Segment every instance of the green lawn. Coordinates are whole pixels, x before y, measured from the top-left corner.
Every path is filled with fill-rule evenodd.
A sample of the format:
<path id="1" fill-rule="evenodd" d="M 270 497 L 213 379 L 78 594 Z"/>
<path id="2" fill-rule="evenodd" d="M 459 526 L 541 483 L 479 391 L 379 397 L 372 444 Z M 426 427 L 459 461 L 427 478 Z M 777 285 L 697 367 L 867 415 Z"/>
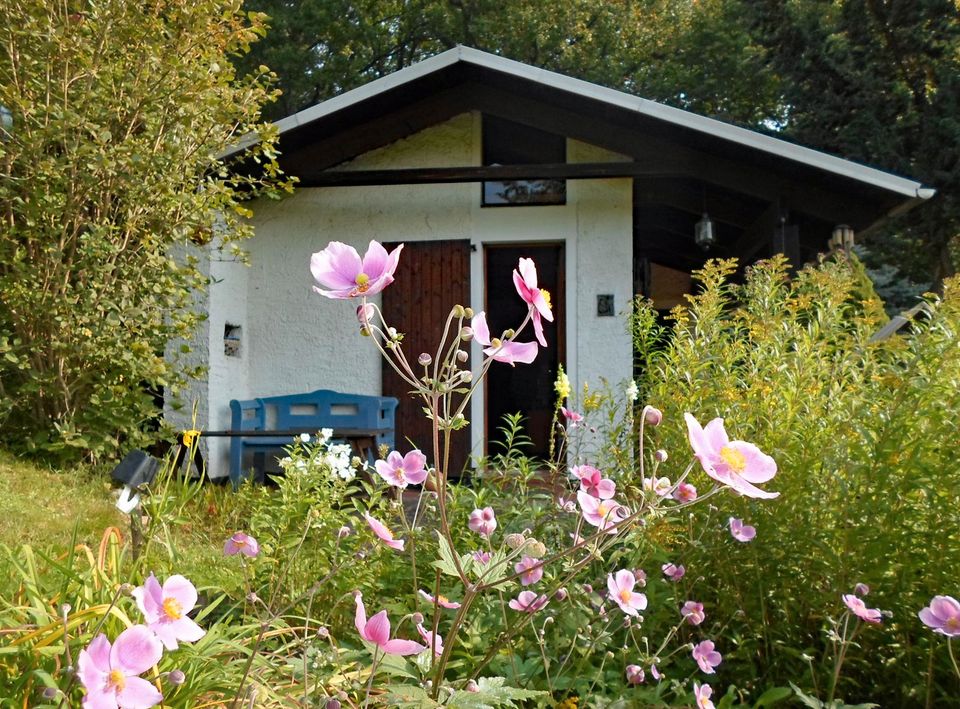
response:
<path id="1" fill-rule="evenodd" d="M 115 509 L 110 481 L 106 476 L 95 474 L 84 468 L 71 471 L 58 472 L 17 458 L 6 451 L 0 451 L 0 543 L 14 548 L 22 544 L 30 544 L 39 548 L 60 549 L 66 548 L 76 526 L 78 542 L 97 545 L 105 527 L 118 526 L 125 531 L 128 524 L 124 516 Z"/>

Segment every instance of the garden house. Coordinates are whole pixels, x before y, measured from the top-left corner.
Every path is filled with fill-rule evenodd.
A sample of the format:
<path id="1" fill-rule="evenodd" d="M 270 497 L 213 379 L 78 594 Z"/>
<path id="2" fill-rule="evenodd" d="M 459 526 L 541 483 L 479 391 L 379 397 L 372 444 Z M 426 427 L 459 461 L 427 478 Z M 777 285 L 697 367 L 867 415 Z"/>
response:
<path id="1" fill-rule="evenodd" d="M 827 251 L 833 234 L 867 234 L 887 217 L 911 208 L 934 193 L 917 182 L 712 119 L 472 49 L 457 47 L 278 121 L 281 167 L 300 180 L 292 197 L 254 204 L 256 235 L 248 244 L 249 267 L 211 248 L 203 257 L 212 282 L 202 302 L 209 316 L 197 334 L 193 353 L 210 369 L 185 397 L 197 403 L 199 425 L 211 429 L 230 428 L 229 401 L 322 389 L 398 396 L 397 442 L 409 437 L 428 448 L 421 412 L 369 342 L 360 337 L 352 303 L 323 298 L 311 291 L 310 255 L 337 239 L 364 251 L 370 239 L 404 246 L 395 282 L 379 298 L 388 321 L 405 334 L 404 349 L 413 356 L 432 349 L 449 308 L 456 302 L 487 311 L 493 332 L 516 325 L 525 312 L 510 278 L 520 256 L 534 258 L 542 284 L 551 292 L 556 322 L 547 325 L 548 346 L 532 365 L 497 365 L 470 409 L 471 426 L 455 456 L 459 464 L 485 450 L 505 412 L 523 411 L 536 450 L 546 445 L 557 366 L 562 363 L 573 384 L 625 381 L 632 373 L 631 341 L 621 315 L 637 293 L 652 298 L 658 309 L 670 309 L 690 290 L 690 272 L 712 257 L 737 257 L 746 263 L 781 251 L 796 265 Z M 204 454 L 213 476 L 226 475 L 228 441 L 209 438 Z M 189 415 L 167 410 L 173 424 L 188 427 Z"/>

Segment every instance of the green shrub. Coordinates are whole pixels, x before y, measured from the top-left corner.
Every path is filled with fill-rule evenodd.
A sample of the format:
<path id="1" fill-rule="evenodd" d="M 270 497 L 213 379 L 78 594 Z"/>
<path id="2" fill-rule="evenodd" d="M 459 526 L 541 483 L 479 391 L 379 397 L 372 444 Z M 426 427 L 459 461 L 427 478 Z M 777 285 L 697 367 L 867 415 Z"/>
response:
<path id="1" fill-rule="evenodd" d="M 751 441 L 775 456 L 781 472 L 767 487 L 782 493 L 775 501 L 726 500 L 711 514 L 693 522 L 676 554 L 693 574 L 706 578 L 696 591 L 717 626 L 726 625 L 727 647 L 718 678 L 756 689 L 790 680 L 809 690 L 827 688 L 833 662 L 827 634 L 843 606 L 840 597 L 861 581 L 873 588 L 866 603 L 893 612 L 879 627 L 866 627 L 849 653 L 838 695 L 849 699 L 878 701 L 884 706 L 917 706 L 928 697 L 946 707 L 957 688 L 943 643 L 918 621 L 916 614 L 936 594 L 957 594 L 960 540 L 960 464 L 957 457 L 957 413 L 960 409 L 960 283 L 948 283 L 943 299 L 929 298 L 933 315 L 883 342 L 869 341 L 884 321 L 880 302 L 859 294 L 860 281 L 845 263 L 830 261 L 805 268 L 791 280 L 781 259 L 751 266 L 742 286 L 731 281 L 733 262 L 711 262 L 697 276 L 702 288 L 686 309 L 676 309 L 658 346 L 649 345 L 655 326 L 648 304 L 637 303 L 644 396 L 674 422 L 689 410 L 702 421 L 723 416 L 732 438 Z M 734 541 L 726 528 L 729 515 L 757 526 L 757 539 L 747 546 Z M 662 444 L 674 456 L 688 457 L 689 447 L 679 428 L 664 426 Z M 696 467 L 693 481 L 706 480 Z"/>
<path id="2" fill-rule="evenodd" d="M 108 1 L 88 3 L 11 0 L 0 5 L 0 103 L 12 118 L 12 126 L 0 129 L 0 411 L 0 440 L 20 450 L 38 450 L 58 459 L 95 458 L 117 451 L 123 436 L 136 446 L 159 416 L 154 399 L 161 389 L 174 390 L 192 372 L 163 351 L 170 338 L 191 333 L 201 315 L 190 310 L 189 293 L 205 284 L 205 277 L 189 259 L 173 261 L 172 248 L 213 241 L 228 245 L 250 234 L 242 199 L 275 178 L 271 126 L 258 123 L 261 106 L 274 97 L 267 68 L 241 80 L 235 76 L 230 59 L 246 51 L 265 29 L 262 15 L 242 13 L 241 0 L 202 0 L 186 3 Z M 264 139 L 247 157 L 265 167 L 266 180 L 229 171 L 223 150 L 253 129 Z"/>

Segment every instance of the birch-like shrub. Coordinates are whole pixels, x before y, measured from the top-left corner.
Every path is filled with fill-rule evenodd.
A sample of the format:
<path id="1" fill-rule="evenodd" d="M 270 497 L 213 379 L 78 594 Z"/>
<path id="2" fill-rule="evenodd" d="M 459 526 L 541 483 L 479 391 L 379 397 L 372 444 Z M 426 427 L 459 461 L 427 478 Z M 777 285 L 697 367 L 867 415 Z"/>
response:
<path id="1" fill-rule="evenodd" d="M 957 595 L 960 539 L 960 464 L 957 457 L 957 412 L 960 408 L 960 283 L 948 281 L 943 298 L 929 297 L 931 312 L 880 343 L 870 341 L 886 320 L 880 302 L 864 294 L 860 278 L 846 263 L 830 261 L 806 268 L 789 280 L 784 261 L 774 260 L 751 267 L 743 284 L 731 282 L 735 264 L 714 261 L 698 274 L 700 289 L 659 334 L 648 307 L 641 303 L 636 334 L 643 361 L 642 395 L 661 406 L 668 420 L 691 410 L 737 422 L 737 434 L 777 452 L 779 499 L 760 503 L 743 497 L 677 531 L 686 544 L 676 559 L 710 577 L 712 594 L 703 600 L 737 645 L 722 673 L 742 687 L 760 687 L 791 682 L 824 698 L 829 693 L 835 664 L 833 619 L 845 609 L 841 598 L 861 582 L 870 588 L 866 603 L 889 612 L 876 627 L 867 627 L 857 636 L 858 649 L 848 651 L 838 693 L 849 700 L 880 702 L 884 706 L 949 705 L 948 697 L 956 697 L 956 679 L 945 648 L 916 615 L 937 594 Z M 756 528 L 756 538 L 745 544 L 730 532 L 731 515 Z M 682 432 L 664 428 L 661 443 L 670 452 L 686 450 Z"/>
<path id="2" fill-rule="evenodd" d="M 269 70 L 239 79 L 230 63 L 264 32 L 264 17 L 242 11 L 241 0 L 199 0 L 187 3 L 162 2 L 10 0 L 0 4 L 0 103 L 4 118 L 0 140 L 0 440 L 21 450 L 36 450 L 64 458 L 82 451 L 93 458 L 116 449 L 121 438 L 139 436 L 159 414 L 153 399 L 162 388 L 175 389 L 190 369 L 163 355 L 170 338 L 189 334 L 202 315 L 189 309 L 189 293 L 206 283 L 193 261 L 172 259 L 174 247 L 236 242 L 250 233 L 241 199 L 276 178 L 270 127 L 259 123 L 261 106 L 274 97 Z M 222 151 L 253 129 L 264 139 L 245 158 L 260 165 L 256 178 L 229 169 Z"/>

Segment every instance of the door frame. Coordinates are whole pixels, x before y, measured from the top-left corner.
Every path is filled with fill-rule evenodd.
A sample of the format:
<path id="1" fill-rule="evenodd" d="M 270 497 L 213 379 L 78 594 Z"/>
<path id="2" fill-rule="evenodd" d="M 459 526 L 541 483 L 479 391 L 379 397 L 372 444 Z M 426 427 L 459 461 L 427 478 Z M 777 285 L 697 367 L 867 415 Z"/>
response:
<path id="1" fill-rule="evenodd" d="M 527 247 L 531 249 L 558 247 L 558 272 L 556 292 L 551 292 L 551 297 L 554 304 L 558 302 L 563 304 L 559 311 L 562 317 L 555 317 L 553 323 L 545 323 L 546 327 L 555 326 L 557 337 L 557 362 L 574 382 L 575 381 L 567 355 L 567 322 L 575 323 L 570 305 L 575 303 L 575 298 L 570 297 L 571 284 L 567 276 L 571 269 L 571 253 L 575 250 L 570 248 L 567 239 L 550 238 L 541 240 L 503 241 L 485 241 L 478 247 L 481 275 L 482 296 L 483 310 L 488 310 L 488 289 L 489 277 L 487 265 L 487 253 L 489 249 L 521 249 Z M 481 436 L 479 449 L 484 457 L 489 455 L 488 444 L 490 440 L 489 419 L 489 400 L 488 391 L 489 381 L 485 380 L 481 388 L 482 398 L 480 402 L 474 397 L 472 412 L 475 426 L 474 430 Z M 479 364 L 483 357 L 480 346 L 475 345 L 474 360 Z M 482 425 L 476 425 L 476 421 L 482 421 Z M 533 337 L 532 327 L 529 332 Z M 474 444 L 474 451 L 478 449 Z"/>

